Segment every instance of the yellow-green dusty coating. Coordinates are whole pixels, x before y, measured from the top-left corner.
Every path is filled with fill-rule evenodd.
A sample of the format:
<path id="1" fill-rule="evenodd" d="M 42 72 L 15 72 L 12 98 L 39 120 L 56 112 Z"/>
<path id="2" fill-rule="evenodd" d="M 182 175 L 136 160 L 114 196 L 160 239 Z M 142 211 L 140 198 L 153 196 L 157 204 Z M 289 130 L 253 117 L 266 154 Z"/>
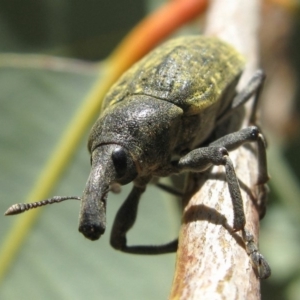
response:
<path id="1" fill-rule="evenodd" d="M 167 42 L 150 53 L 126 72 L 121 77 L 111 88 L 104 101 L 103 108 L 121 101 L 128 96 L 141 94 L 150 96 L 171 102 L 182 108 L 186 114 L 197 114 L 205 108 L 220 100 L 221 93 L 230 85 L 243 70 L 245 62 L 242 56 L 232 47 L 226 43 L 216 38 L 203 36 L 185 36 Z"/>

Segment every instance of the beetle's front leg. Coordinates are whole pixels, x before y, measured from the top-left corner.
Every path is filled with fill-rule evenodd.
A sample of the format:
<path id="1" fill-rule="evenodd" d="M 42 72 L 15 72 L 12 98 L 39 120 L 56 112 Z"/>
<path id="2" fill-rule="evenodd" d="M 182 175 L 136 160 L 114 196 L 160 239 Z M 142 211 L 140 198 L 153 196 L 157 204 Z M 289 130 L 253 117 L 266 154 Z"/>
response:
<path id="1" fill-rule="evenodd" d="M 127 241 L 126 234 L 134 224 L 136 219 L 139 201 L 142 194 L 145 190 L 145 186 L 140 186 L 134 185 L 133 188 L 125 201 L 120 208 L 115 218 L 111 234 L 110 242 L 112 246 L 116 249 L 127 253 L 136 254 L 160 254 L 174 252 L 177 250 L 178 240 L 175 240 L 167 244 L 162 245 L 136 246 L 127 246 Z"/>
<path id="2" fill-rule="evenodd" d="M 115 218 L 112 230 L 111 235 L 110 243 L 115 249 L 122 250 L 127 247 L 126 244 L 127 243 L 126 234 L 135 223 L 137 214 L 138 206 L 141 194 L 145 191 L 145 187 L 139 187 L 134 185 L 133 188 L 125 201 L 120 208 Z"/>
<path id="3" fill-rule="evenodd" d="M 223 165 L 225 168 L 226 177 L 232 201 L 234 214 L 234 218 L 233 227 L 234 231 L 238 231 L 244 228 L 245 224 L 245 217 L 242 198 L 239 185 L 232 162 L 225 147 L 215 147 L 211 146 L 193 150 L 179 160 L 178 166 L 182 171 L 203 172 L 210 168 L 213 165 Z"/>

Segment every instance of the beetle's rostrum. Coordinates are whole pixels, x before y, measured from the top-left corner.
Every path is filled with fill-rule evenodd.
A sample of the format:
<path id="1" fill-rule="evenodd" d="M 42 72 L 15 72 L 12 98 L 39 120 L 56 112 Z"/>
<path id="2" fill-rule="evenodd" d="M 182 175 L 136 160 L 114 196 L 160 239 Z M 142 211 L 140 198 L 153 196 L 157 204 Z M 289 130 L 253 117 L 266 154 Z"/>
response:
<path id="1" fill-rule="evenodd" d="M 104 233 L 106 226 L 106 203 L 108 192 L 112 183 L 126 184 L 133 180 L 137 175 L 135 164 L 129 153 L 124 148 L 117 144 L 101 144 L 92 151 L 92 165 L 91 172 L 86 185 L 81 202 L 81 207 L 79 231 L 83 233 L 84 236 L 92 240 L 96 240 Z"/>
<path id="2" fill-rule="evenodd" d="M 123 185 L 133 181 L 133 188 L 117 214 L 111 234 L 111 245 L 115 248 L 128 253 L 147 254 L 156 254 L 177 251 L 177 240 L 158 246 L 127 246 L 126 234 L 135 222 L 139 200 L 147 185 L 153 177 L 162 177 L 189 171 L 194 172 L 204 172 L 215 165 L 223 165 L 225 171 L 234 211 L 233 231 L 243 230 L 245 225 L 245 217 L 239 184 L 228 152 L 246 143 L 256 142 L 258 147 L 259 174 L 258 185 L 263 186 L 268 180 L 265 146 L 263 135 L 255 125 L 240 130 L 243 112 L 243 104 L 255 94 L 255 102 L 250 122 L 254 125 L 257 98 L 265 76 L 261 71 L 257 71 L 247 87 L 237 94 L 236 87 L 245 65 L 243 57 L 229 45 L 215 38 L 196 36 L 185 36 L 165 43 L 150 53 L 124 73 L 112 87 L 105 98 L 100 116 L 94 125 L 89 136 L 88 147 L 91 154 L 91 171 L 81 201 L 79 231 L 92 240 L 96 240 L 104 233 L 106 225 L 106 200 L 111 185 L 118 184 Z M 248 247 L 255 249 L 255 257 L 263 258 L 254 246 L 251 235 L 247 237 Z M 269 268 L 262 268 L 260 277 L 267 277 L 270 273 Z"/>

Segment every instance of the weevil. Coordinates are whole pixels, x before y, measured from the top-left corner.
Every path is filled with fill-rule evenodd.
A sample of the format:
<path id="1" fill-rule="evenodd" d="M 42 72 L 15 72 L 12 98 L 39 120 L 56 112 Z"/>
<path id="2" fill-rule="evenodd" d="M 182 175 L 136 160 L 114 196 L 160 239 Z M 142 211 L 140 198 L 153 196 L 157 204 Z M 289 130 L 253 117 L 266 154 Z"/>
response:
<path id="1" fill-rule="evenodd" d="M 91 130 L 88 142 L 88 148 L 91 155 L 91 171 L 82 197 L 57 197 L 32 204 L 15 204 L 5 214 L 15 214 L 31 208 L 72 198 L 81 199 L 79 230 L 89 240 L 97 240 L 106 230 L 106 205 L 108 193 L 115 184 L 123 185 L 133 182 L 132 190 L 118 212 L 113 225 L 110 242 L 114 248 L 128 253 L 145 254 L 159 254 L 177 251 L 177 240 L 159 246 L 127 246 L 126 234 L 135 222 L 139 200 L 149 182 L 155 177 L 163 177 L 184 172 L 204 172 L 216 165 L 224 166 L 234 213 L 233 230 L 244 232 L 246 248 L 259 271 L 259 276 L 263 278 L 270 276 L 270 270 L 266 262 L 254 244 L 252 236 L 244 231 L 245 217 L 239 184 L 228 152 L 248 143 L 256 142 L 258 150 L 258 174 L 257 185 L 262 188 L 268 180 L 266 154 L 264 136 L 255 124 L 255 112 L 258 95 L 264 79 L 263 71 L 258 70 L 245 88 L 238 93 L 236 87 L 245 66 L 244 58 L 229 45 L 213 37 L 185 36 L 167 42 L 150 53 L 121 76 L 105 97 L 101 114 Z M 242 112 L 245 104 L 254 94 L 255 98 L 249 126 L 240 130 Z"/>

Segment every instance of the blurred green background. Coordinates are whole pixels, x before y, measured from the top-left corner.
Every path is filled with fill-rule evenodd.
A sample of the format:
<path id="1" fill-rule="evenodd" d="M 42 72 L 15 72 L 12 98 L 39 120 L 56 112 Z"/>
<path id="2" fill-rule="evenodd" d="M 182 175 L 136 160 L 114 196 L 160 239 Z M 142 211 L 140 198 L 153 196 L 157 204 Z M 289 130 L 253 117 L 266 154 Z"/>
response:
<path id="1" fill-rule="evenodd" d="M 4 212 L 11 204 L 24 201 L 65 128 L 99 74 L 98 67 L 92 62 L 104 59 L 130 29 L 161 1 L 124 0 L 72 1 L 20 1 L 0 0 L 0 187 L 0 212 Z M 111 194 L 108 200 L 107 233 L 98 241 L 92 243 L 77 232 L 79 203 L 71 201 L 49 207 L 44 210 L 0 286 L 0 300 L 29 299 L 167 299 L 173 278 L 175 254 L 150 257 L 128 255 L 116 251 L 109 246 L 109 234 L 115 213 L 131 188 L 126 186 L 120 195 Z M 272 267 L 272 277 L 262 283 L 263 299 L 300 299 L 300 252 L 299 203 L 293 202 L 299 196 L 297 188 L 300 174 L 299 149 L 299 137 L 297 129 L 290 141 L 277 147 L 270 145 L 271 175 L 274 179 L 267 215 L 262 222 L 260 248 Z M 142 201 L 136 225 L 129 235 L 130 243 L 157 244 L 172 240 L 178 233 L 180 217 L 176 200 L 150 186 Z M 81 195 L 89 173 L 90 166 L 85 137 L 72 162 L 52 194 L 57 195 Z M 0 219 L 0 245 L 17 218 L 2 217 Z M 297 30 L 299 26 L 295 24 L 293 38 L 294 46 L 299 50 Z M 31 56 L 32 53 L 52 55 L 66 58 L 62 61 L 44 56 Z M 290 177 L 290 164 L 297 177 Z M 291 189 L 290 185 L 286 186 L 286 180 L 295 182 Z M 297 58 L 295 47 L 293 56 Z"/>

